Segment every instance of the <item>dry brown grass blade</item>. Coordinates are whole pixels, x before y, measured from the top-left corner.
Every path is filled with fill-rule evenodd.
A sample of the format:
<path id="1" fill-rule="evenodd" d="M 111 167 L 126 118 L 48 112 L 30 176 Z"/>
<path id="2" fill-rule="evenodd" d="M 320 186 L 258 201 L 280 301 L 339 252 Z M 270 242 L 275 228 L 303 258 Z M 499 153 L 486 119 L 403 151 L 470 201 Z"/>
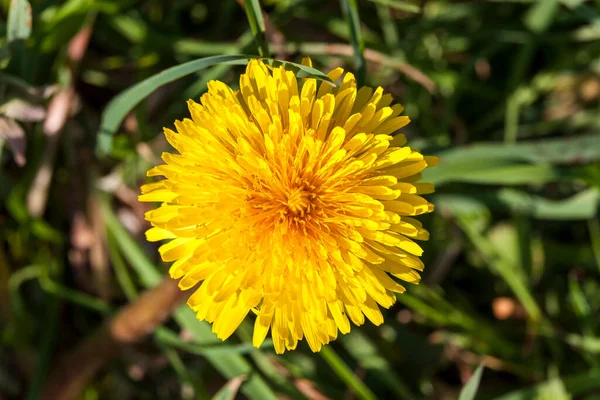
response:
<path id="1" fill-rule="evenodd" d="M 55 95 L 50 102 L 43 128 L 44 133 L 47 138 L 47 143 L 38 172 L 34 179 L 26 200 L 27 206 L 31 216 L 40 217 L 45 211 L 50 183 L 51 183 L 60 133 L 67 121 L 76 99 L 76 93 L 73 87 L 79 65 L 87 49 L 93 28 L 94 19 L 92 17 L 75 36 L 69 41 L 67 63 L 71 73 L 70 84 Z"/>
<path id="2" fill-rule="evenodd" d="M 25 166 L 26 160 L 25 156 L 26 146 L 25 133 L 22 127 L 12 119 L 0 117 L 0 140 L 5 140 L 13 154 L 13 157 L 16 163 L 21 167 Z"/>

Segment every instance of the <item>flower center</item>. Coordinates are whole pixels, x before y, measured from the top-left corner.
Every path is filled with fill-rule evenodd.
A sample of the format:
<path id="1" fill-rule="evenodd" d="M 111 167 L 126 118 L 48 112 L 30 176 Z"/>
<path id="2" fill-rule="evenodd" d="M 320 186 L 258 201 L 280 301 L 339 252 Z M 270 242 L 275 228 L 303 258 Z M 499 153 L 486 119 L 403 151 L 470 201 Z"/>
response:
<path id="1" fill-rule="evenodd" d="M 304 216 L 305 213 L 310 212 L 311 201 L 310 200 L 311 194 L 306 191 L 304 187 L 299 187 L 291 190 L 287 195 L 287 200 L 286 204 L 288 209 L 294 214 Z"/>

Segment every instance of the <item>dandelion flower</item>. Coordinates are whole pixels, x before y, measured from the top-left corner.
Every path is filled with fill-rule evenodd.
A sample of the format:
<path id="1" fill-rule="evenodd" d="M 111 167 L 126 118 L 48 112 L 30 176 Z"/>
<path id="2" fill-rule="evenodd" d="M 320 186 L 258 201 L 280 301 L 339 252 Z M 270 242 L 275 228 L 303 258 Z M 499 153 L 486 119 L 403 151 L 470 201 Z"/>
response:
<path id="1" fill-rule="evenodd" d="M 357 88 L 354 76 L 347 72 L 337 87 L 308 78 L 299 83 L 292 71 L 269 67 L 259 60 L 250 61 L 236 91 L 219 81 L 211 81 L 199 104 L 190 100 L 188 104 L 192 119 L 175 122 L 176 132 L 165 128 L 166 139 L 180 154 L 163 153 L 165 164 L 150 169 L 147 176 L 163 176 L 167 179 L 143 185 L 140 201 L 163 203 L 145 215 L 153 227 L 146 232 L 148 241 L 171 240 L 158 249 L 164 262 L 173 262 L 169 272 L 183 291 L 200 285 L 187 301 L 199 320 L 209 321 L 218 338 L 226 340 L 250 312 L 256 314 L 252 344 L 259 348 L 270 330 L 276 353 L 294 349 L 304 337 L 314 352 L 341 334 L 350 332 L 350 321 L 359 326 L 368 319 L 377 326 L 384 322 L 380 307 L 389 308 L 395 301 L 395 294 L 406 290 L 397 280 L 418 284 L 423 264 L 420 259 L 422 248 L 413 240 L 428 240 L 428 233 L 413 216 L 433 211 L 433 205 L 419 195 L 433 192 L 433 184 L 418 183 L 422 170 L 438 161 L 405 146 L 404 135 L 390 136 L 410 122 L 401 105 L 392 105 L 392 96 L 381 89 Z M 342 78 L 343 70 L 339 67 L 328 74 L 332 81 Z"/>

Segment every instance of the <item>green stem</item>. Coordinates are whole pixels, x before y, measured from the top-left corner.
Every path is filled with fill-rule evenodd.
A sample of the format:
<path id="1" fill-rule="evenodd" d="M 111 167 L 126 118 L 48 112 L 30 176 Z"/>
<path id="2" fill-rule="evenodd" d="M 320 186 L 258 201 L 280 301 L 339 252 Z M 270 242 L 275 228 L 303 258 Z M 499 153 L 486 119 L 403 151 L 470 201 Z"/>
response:
<path id="1" fill-rule="evenodd" d="M 591 246 L 598 269 L 600 270 L 600 222 L 598 218 L 593 218 L 588 221 L 588 229 L 590 237 Z"/>
<path id="2" fill-rule="evenodd" d="M 350 33 L 351 41 L 354 51 L 354 61 L 356 72 L 356 77 L 358 86 L 364 85 L 366 76 L 366 62 L 364 54 L 364 41 L 362 37 L 360 21 L 358 10 L 357 1 L 355 0 L 341 0 L 341 7 L 345 18 L 348 24 Z"/>
<path id="3" fill-rule="evenodd" d="M 258 46 L 259 53 L 261 57 L 269 58 L 270 54 L 265 32 L 265 25 L 259 0 L 244 0 L 244 7 L 251 28 Z"/>
<path id="4" fill-rule="evenodd" d="M 360 399 L 367 400 L 376 400 L 377 398 L 373 392 L 360 380 L 339 356 L 329 345 L 324 345 L 319 353 L 325 361 L 333 370 L 343 382 L 347 384 L 356 394 Z"/>

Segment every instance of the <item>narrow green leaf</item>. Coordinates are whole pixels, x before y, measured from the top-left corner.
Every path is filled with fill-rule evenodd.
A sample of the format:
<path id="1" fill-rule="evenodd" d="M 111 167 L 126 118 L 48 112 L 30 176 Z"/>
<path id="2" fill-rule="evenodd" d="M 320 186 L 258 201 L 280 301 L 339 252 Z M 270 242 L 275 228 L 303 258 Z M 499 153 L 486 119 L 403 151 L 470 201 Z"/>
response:
<path id="1" fill-rule="evenodd" d="M 554 18 L 554 16 L 559 7 L 559 0 L 540 0 L 533 4 L 525 15 L 524 20 L 525 25 L 532 31 L 537 33 L 541 33 L 547 30 Z"/>
<path id="2" fill-rule="evenodd" d="M 234 400 L 238 392 L 241 385 L 248 378 L 244 375 L 241 375 L 232 379 L 217 392 L 212 398 L 212 400 Z"/>
<path id="3" fill-rule="evenodd" d="M 7 26 L 7 39 L 9 43 L 16 40 L 25 40 L 30 37 L 32 27 L 31 6 L 27 0 L 12 0 L 8 11 Z"/>
<path id="4" fill-rule="evenodd" d="M 354 391 L 358 398 L 365 400 L 375 400 L 377 398 L 365 383 L 360 380 L 352 371 L 335 351 L 328 345 L 324 345 L 319 353 L 322 357 L 342 381 L 345 383 Z"/>
<path id="5" fill-rule="evenodd" d="M 485 365 L 480 364 L 471 377 L 467 383 L 462 389 L 459 395 L 458 400 L 474 400 L 478 390 L 483 371 Z"/>
<path id="6" fill-rule="evenodd" d="M 356 361 L 362 367 L 371 373 L 394 393 L 396 399 L 412 399 L 415 397 L 403 379 L 394 372 L 394 368 L 384 356 L 382 355 L 377 346 L 371 339 L 360 330 L 353 330 L 350 334 L 341 336 L 340 339 L 346 350 Z"/>
<path id="7" fill-rule="evenodd" d="M 575 334 L 569 334 L 565 336 L 565 341 L 570 345 L 588 354 L 600 354 L 600 339 L 594 336 L 590 336 Z"/>
<path id="8" fill-rule="evenodd" d="M 593 249 L 593 253 L 599 272 L 600 270 L 600 222 L 597 217 L 593 216 L 588 222 L 588 229 L 590 237 L 591 247 Z"/>
<path id="9" fill-rule="evenodd" d="M 421 13 L 421 7 L 415 4 L 411 3 L 407 1 L 395 0 L 370 0 L 370 1 L 396 9 L 407 12 L 414 13 Z"/>
<path id="10" fill-rule="evenodd" d="M 517 265 L 504 254 L 497 249 L 487 236 L 482 235 L 474 225 L 469 223 L 467 218 L 457 218 L 457 222 L 477 249 L 485 259 L 491 271 L 495 272 L 503 279 L 523 305 L 532 321 L 540 321 L 542 318 L 542 313 L 536 302 L 532 292 L 523 278 L 522 273 Z"/>
<path id="11" fill-rule="evenodd" d="M 540 183 L 567 178 L 581 177 L 584 171 L 579 167 L 566 168 L 553 165 L 589 163 L 600 159 L 600 134 L 597 133 L 570 138 L 564 138 L 531 142 L 524 142 L 506 145 L 498 143 L 486 144 L 479 144 L 443 151 L 439 154 L 441 167 L 426 169 L 423 173 L 423 179 L 438 184 L 456 181 L 490 184 L 517 184 Z"/>
<path id="12" fill-rule="evenodd" d="M 551 200 L 529 194 L 523 191 L 506 188 L 496 191 L 480 191 L 468 194 L 458 193 L 434 195 L 431 201 L 440 209 L 455 215 L 466 215 L 480 213 L 486 206 L 493 210 L 507 210 L 537 219 L 548 220 L 586 220 L 593 217 L 600 202 L 600 190 L 593 188 L 582 191 L 568 198 L 561 200 Z"/>
<path id="13" fill-rule="evenodd" d="M 265 25 L 259 0 L 244 0 L 244 8 L 253 34 L 258 46 L 259 54 L 263 57 L 270 57 L 269 49 L 265 34 Z"/>
<path id="14" fill-rule="evenodd" d="M 572 396 L 576 396 L 587 391 L 600 388 L 600 373 L 596 371 L 592 371 L 584 373 L 569 376 L 562 379 L 566 392 Z M 535 399 L 537 395 L 543 393 L 547 387 L 553 384 L 554 379 L 553 379 L 531 387 L 517 390 L 496 398 L 495 400 L 526 400 Z"/>
<path id="15" fill-rule="evenodd" d="M 211 66 L 219 64 L 238 65 L 245 65 L 252 59 L 257 57 L 249 55 L 225 55 L 203 58 L 172 67 L 150 77 L 119 94 L 109 103 L 103 112 L 98 136 L 97 151 L 100 156 L 106 155 L 110 152 L 112 145 L 112 137 L 127 114 L 144 99 L 161 86 Z M 327 75 L 315 69 L 298 64 L 270 59 L 263 59 L 263 61 L 273 66 L 281 65 L 298 73 L 299 78 L 309 76 L 333 84 Z"/>
<path id="16" fill-rule="evenodd" d="M 354 61 L 356 72 L 356 77 L 358 85 L 360 86 L 364 85 L 366 76 L 366 61 L 364 55 L 364 41 L 361 32 L 361 28 L 357 2 L 356 0 L 341 0 L 341 7 L 350 32 L 351 43 L 354 51 Z"/>
<path id="17" fill-rule="evenodd" d="M 486 159 L 490 161 L 518 161 L 534 163 L 551 163 L 555 164 L 584 163 L 600 160 L 600 133 L 581 135 L 579 136 L 526 142 L 510 145 L 506 145 L 499 143 L 479 143 L 447 150 L 438 154 L 444 166 L 457 164 L 469 160 L 481 160 Z"/>
<path id="18" fill-rule="evenodd" d="M 135 106 L 161 86 L 208 67 L 218 64 L 226 63 L 233 64 L 246 64 L 253 56 L 239 55 L 226 55 L 220 56 L 208 57 L 188 62 L 165 70 L 137 84 L 121 93 L 108 104 L 102 115 L 102 120 L 99 131 L 98 142 L 98 150 L 101 156 L 109 153 L 111 148 L 113 135 L 125 117 Z"/>

